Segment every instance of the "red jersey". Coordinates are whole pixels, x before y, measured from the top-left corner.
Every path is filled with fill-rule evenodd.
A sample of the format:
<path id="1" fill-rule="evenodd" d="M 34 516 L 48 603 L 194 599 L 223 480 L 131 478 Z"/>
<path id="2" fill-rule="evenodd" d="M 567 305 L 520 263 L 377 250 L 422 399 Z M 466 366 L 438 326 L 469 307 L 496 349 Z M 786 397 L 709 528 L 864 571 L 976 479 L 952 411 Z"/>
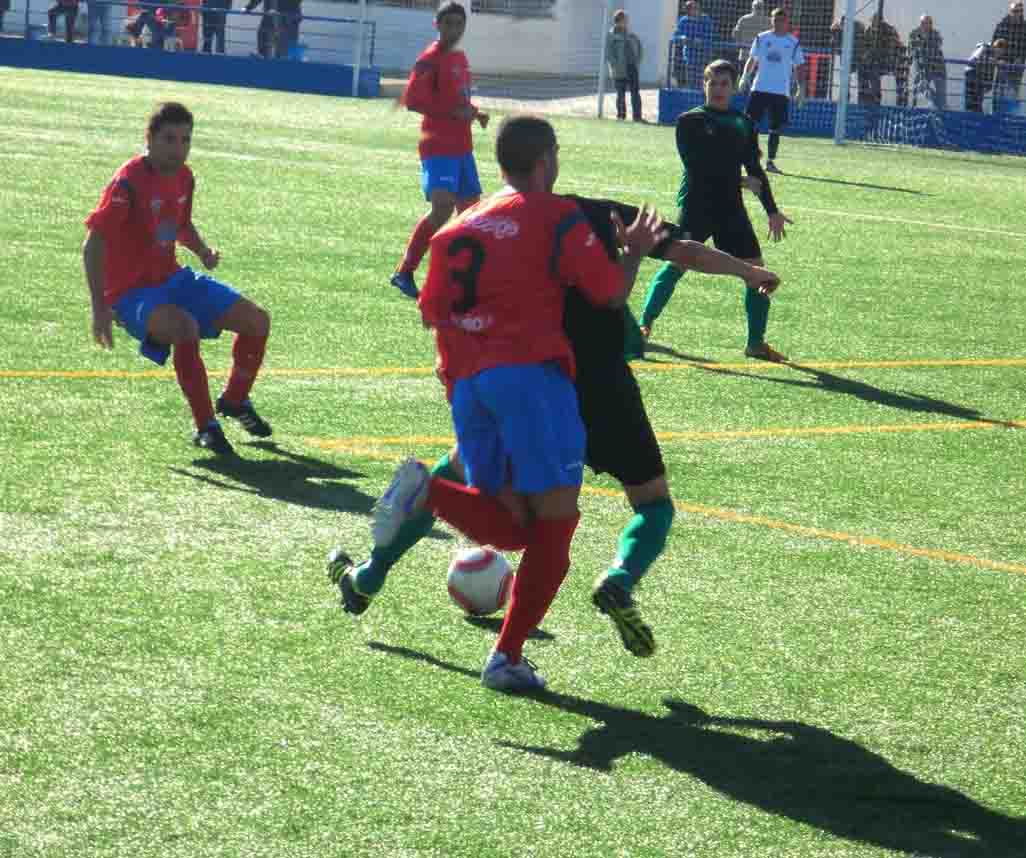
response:
<path id="1" fill-rule="evenodd" d="M 408 107 L 423 114 L 419 152 L 421 159 L 440 156 L 455 157 L 472 152 L 471 122 L 452 117 L 455 110 L 470 105 L 471 77 L 466 55 L 460 50 L 443 50 L 437 40 L 419 56 L 410 75 L 401 101 Z"/>
<path id="2" fill-rule="evenodd" d="M 470 208 L 432 237 L 428 277 L 418 301 L 425 324 L 435 327 L 441 374 L 450 389 L 453 382 L 492 367 L 558 360 L 571 378 L 575 373 L 573 353 L 563 328 L 564 288 L 574 286 L 596 304 L 605 304 L 623 292 L 623 275 L 620 266 L 611 260 L 576 203 L 551 193 L 522 193 L 506 191 Z"/>
<path id="3" fill-rule="evenodd" d="M 104 265 L 104 300 L 111 305 L 123 294 L 133 289 L 160 285 L 180 269 L 175 252 L 176 242 L 183 229 L 191 225 L 194 182 L 192 171 L 185 165 L 173 176 L 161 176 L 143 156 L 137 156 L 124 164 L 115 174 L 98 204 L 85 221 L 86 226 L 104 237 L 106 251 Z"/>

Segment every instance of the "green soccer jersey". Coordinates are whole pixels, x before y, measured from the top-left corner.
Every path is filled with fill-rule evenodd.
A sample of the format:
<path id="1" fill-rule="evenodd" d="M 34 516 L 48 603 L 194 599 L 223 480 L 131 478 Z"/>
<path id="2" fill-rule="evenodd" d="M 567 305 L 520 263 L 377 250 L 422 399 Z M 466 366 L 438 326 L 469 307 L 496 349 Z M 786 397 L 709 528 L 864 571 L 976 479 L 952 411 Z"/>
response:
<path id="1" fill-rule="evenodd" d="M 683 167 L 683 174 L 678 195 L 681 218 L 731 212 L 743 206 L 741 194 L 742 168 L 762 182 L 761 201 L 767 212 L 772 214 L 777 211 L 766 175 L 759 162 L 758 136 L 754 125 L 747 116 L 733 109 L 722 111 L 703 105 L 681 115 L 677 121 L 676 140 Z"/>

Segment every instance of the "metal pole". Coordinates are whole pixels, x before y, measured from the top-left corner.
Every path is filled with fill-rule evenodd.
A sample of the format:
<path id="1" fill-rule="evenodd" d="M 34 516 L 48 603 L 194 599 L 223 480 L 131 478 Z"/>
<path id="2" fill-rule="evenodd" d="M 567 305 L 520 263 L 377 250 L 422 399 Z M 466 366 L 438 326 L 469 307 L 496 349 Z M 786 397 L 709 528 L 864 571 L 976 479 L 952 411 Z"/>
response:
<path id="1" fill-rule="evenodd" d="M 608 3 L 603 6 L 603 13 L 601 33 L 600 58 L 600 67 L 598 73 L 597 118 L 603 118 L 606 74 L 606 54 L 607 36 L 609 28 L 609 15 L 610 9 Z"/>
<path id="2" fill-rule="evenodd" d="M 352 92 L 352 97 L 358 97 L 359 91 L 359 82 L 363 51 L 363 44 L 366 21 L 366 6 L 367 0 L 360 0 L 360 8 L 359 21 L 354 49 Z"/>
<path id="3" fill-rule="evenodd" d="M 846 124 L 849 101 L 850 79 L 851 67 L 854 54 L 854 48 L 856 0 L 846 0 L 845 22 L 843 30 L 842 51 L 839 80 L 839 90 L 834 133 L 834 144 L 842 145 L 846 138 Z"/>

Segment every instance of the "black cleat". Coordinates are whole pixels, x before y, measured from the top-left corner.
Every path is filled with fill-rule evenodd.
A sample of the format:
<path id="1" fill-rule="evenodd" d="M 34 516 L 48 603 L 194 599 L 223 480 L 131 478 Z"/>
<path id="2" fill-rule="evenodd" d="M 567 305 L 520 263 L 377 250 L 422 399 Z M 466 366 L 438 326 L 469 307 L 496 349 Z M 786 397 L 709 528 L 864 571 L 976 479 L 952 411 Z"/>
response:
<path id="1" fill-rule="evenodd" d="M 655 652 L 656 646 L 651 628 L 643 622 L 639 611 L 629 593 L 603 573 L 596 581 L 592 593 L 593 604 L 602 612 L 609 616 L 621 637 L 624 647 L 632 654 L 638 657 L 649 657 Z"/>
<path id="2" fill-rule="evenodd" d="M 372 598 L 358 591 L 355 585 L 355 567 L 351 558 L 340 548 L 335 548 L 329 554 L 326 566 L 328 578 L 339 589 L 344 612 L 357 616 L 365 612 L 369 606 Z"/>
<path id="3" fill-rule="evenodd" d="M 215 420 L 210 422 L 203 430 L 196 431 L 193 436 L 193 444 L 200 448 L 208 450 L 218 455 L 227 456 L 234 455 L 234 450 L 226 438 L 219 423 Z"/>
<path id="4" fill-rule="evenodd" d="M 237 406 L 227 403 L 222 394 L 216 402 L 216 413 L 237 420 L 250 435 L 263 438 L 268 437 L 272 434 L 272 427 L 258 415 L 251 401 L 247 399 Z"/>

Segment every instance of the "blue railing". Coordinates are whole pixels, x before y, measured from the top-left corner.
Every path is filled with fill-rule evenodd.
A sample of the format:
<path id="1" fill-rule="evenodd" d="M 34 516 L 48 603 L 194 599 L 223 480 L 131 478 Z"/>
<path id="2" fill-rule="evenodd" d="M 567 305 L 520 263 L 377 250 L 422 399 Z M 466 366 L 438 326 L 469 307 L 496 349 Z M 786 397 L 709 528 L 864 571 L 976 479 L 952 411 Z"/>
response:
<path id="1" fill-rule="evenodd" d="M 358 63 L 363 66 L 375 66 L 376 22 L 348 17 L 315 16 L 275 11 L 247 11 L 169 3 L 133 2 L 126 0 L 91 0 L 83 12 L 78 3 L 71 3 L 54 16 L 52 0 L 26 0 L 24 7 L 11 9 L 7 14 L 5 30 L 17 32 L 16 20 L 21 23 L 24 38 L 82 42 L 102 46 L 138 46 L 171 50 L 212 52 L 271 59 L 306 60 L 337 64 Z M 183 20 L 180 24 L 165 24 L 157 15 L 158 9 L 180 14 Z"/>

